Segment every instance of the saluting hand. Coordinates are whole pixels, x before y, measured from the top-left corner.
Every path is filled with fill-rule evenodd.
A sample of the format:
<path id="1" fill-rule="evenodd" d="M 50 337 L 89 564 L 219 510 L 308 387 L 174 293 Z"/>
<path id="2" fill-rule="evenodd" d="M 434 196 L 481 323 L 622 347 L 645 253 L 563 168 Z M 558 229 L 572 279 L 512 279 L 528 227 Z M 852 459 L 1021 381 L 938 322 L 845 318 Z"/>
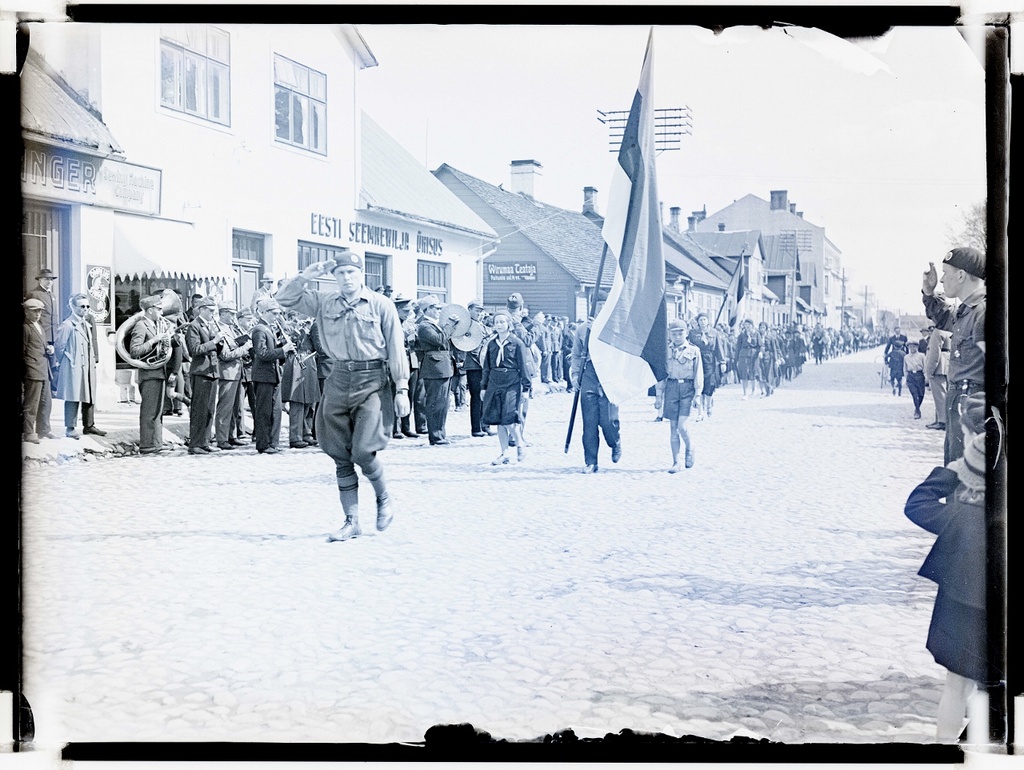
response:
<path id="1" fill-rule="evenodd" d="M 923 273 L 922 290 L 925 295 L 930 296 L 934 293 L 938 283 L 937 271 L 933 262 L 929 262 L 929 269 Z"/>

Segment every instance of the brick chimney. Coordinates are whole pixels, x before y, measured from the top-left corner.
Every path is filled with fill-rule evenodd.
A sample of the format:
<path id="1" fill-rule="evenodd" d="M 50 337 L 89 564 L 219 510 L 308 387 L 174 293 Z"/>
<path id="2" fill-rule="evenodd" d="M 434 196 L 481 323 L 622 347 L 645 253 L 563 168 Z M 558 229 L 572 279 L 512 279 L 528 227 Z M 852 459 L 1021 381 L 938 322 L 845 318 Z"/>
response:
<path id="1" fill-rule="evenodd" d="M 679 232 L 680 217 L 681 207 L 670 207 L 670 227 L 674 232 Z"/>
<path id="2" fill-rule="evenodd" d="M 695 223 L 699 223 L 706 218 L 706 205 L 701 210 L 692 212 Z"/>
<path id="3" fill-rule="evenodd" d="M 789 209 L 790 213 L 795 214 L 796 214 L 796 204 L 794 203 L 790 203 L 789 205 Z"/>
<path id="4" fill-rule="evenodd" d="M 542 168 L 540 163 L 532 159 L 514 160 L 511 163 L 511 192 L 524 195 L 530 199 L 534 199 L 535 178 L 541 175 L 537 172 Z"/>
<path id="5" fill-rule="evenodd" d="M 697 219 L 696 215 L 692 215 L 687 218 L 688 226 L 688 232 L 692 232 L 695 230 L 695 226 Z"/>
<path id="6" fill-rule="evenodd" d="M 772 190 L 770 193 L 770 209 L 786 211 L 788 208 L 788 190 Z"/>
<path id="7" fill-rule="evenodd" d="M 598 191 L 595 187 L 591 186 L 583 187 L 584 199 L 582 213 L 585 214 L 597 214 L 595 200 L 595 196 Z"/>

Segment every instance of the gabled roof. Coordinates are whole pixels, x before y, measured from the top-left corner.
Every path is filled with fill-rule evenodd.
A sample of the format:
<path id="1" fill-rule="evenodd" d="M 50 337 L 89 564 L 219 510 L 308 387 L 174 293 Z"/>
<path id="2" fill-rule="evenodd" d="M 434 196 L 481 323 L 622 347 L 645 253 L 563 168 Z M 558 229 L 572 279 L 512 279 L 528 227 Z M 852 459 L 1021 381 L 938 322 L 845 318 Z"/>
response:
<path id="1" fill-rule="evenodd" d="M 728 280 L 702 266 L 691 254 L 697 250 L 686 246 L 697 246 L 693 243 L 686 244 L 686 239 L 678 234 L 664 229 L 664 241 L 667 247 L 663 252 L 663 256 L 667 264 L 677 271 L 697 284 L 723 290 L 727 287 Z"/>
<path id="2" fill-rule="evenodd" d="M 753 254 L 757 247 L 761 234 L 759 230 L 740 230 L 705 232 L 695 231 L 686 233 L 690 238 L 716 254 L 731 257 L 738 257 L 741 253 L 748 256 Z"/>
<path id="3" fill-rule="evenodd" d="M 517 231 L 583 283 L 595 284 L 604 242 L 600 228 L 580 212 L 567 210 L 539 202 L 521 194 L 511 192 L 465 173 L 447 164 L 443 164 L 434 173 L 443 179 L 446 174 L 457 180 L 474 194 L 509 225 L 505 226 L 494 225 L 500 239 Z M 612 281 L 613 269 L 610 256 L 606 261 L 601 283 L 608 286 Z"/>
<path id="4" fill-rule="evenodd" d="M 374 210 L 494 239 L 496 232 L 470 209 L 428 170 L 364 112 L 361 124 L 361 155 L 362 167 L 360 203 L 369 210 Z"/>
<path id="5" fill-rule="evenodd" d="M 103 121 L 101 116 L 34 51 L 29 50 L 21 76 L 21 124 L 25 138 L 105 157 L 124 154 L 123 150 Z"/>
<path id="6" fill-rule="evenodd" d="M 664 237 L 676 248 L 684 253 L 695 263 L 708 273 L 716 277 L 718 282 L 725 286 L 730 282 L 732 275 L 731 268 L 720 263 L 715 257 L 723 256 L 693 239 L 694 232 L 679 232 L 669 228 L 663 228 Z"/>

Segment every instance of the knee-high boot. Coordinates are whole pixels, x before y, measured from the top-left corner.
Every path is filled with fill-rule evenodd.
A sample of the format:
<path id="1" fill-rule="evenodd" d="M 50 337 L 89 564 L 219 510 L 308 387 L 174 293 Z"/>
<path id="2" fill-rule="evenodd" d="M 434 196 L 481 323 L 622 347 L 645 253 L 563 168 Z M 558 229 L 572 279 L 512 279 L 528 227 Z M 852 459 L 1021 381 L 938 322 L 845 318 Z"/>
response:
<path id="1" fill-rule="evenodd" d="M 339 494 L 345 517 L 345 523 L 339 531 L 328 536 L 328 542 L 342 541 L 356 537 L 362 534 L 358 518 L 358 479 L 355 475 L 344 479 L 339 479 Z"/>

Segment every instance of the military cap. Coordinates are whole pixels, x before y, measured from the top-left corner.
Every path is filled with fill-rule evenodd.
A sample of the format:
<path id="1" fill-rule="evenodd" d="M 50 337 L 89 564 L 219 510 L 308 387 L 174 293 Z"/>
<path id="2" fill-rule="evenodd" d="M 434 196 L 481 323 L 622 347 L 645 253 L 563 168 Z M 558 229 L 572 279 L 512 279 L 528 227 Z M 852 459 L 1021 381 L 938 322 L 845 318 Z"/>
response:
<path id="1" fill-rule="evenodd" d="M 216 307 L 216 300 L 210 297 L 203 297 L 198 299 L 193 303 L 193 307 L 197 309 L 207 307 Z"/>
<path id="2" fill-rule="evenodd" d="M 332 273 L 342 267 L 349 266 L 353 266 L 363 271 L 364 266 L 362 257 L 358 254 L 348 249 L 344 249 L 337 254 L 334 259 L 334 264 L 331 268 Z"/>
<path id="3" fill-rule="evenodd" d="M 986 276 L 986 257 L 984 252 L 971 247 L 958 247 L 949 251 L 943 259 L 943 263 L 962 270 L 978 278 L 984 280 Z"/>
<path id="4" fill-rule="evenodd" d="M 159 295 L 150 295 L 140 299 L 139 304 L 140 308 L 144 310 L 155 307 L 159 307 L 162 301 L 162 297 Z"/>

